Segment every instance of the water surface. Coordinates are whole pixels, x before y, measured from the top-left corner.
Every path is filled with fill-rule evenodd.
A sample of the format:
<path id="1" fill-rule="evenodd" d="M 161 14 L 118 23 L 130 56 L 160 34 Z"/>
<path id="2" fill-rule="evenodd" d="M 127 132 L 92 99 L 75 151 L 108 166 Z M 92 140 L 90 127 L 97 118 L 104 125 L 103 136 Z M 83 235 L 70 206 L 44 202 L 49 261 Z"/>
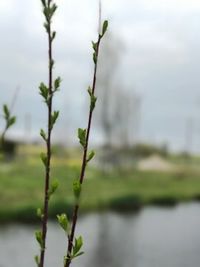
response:
<path id="1" fill-rule="evenodd" d="M 79 222 L 77 230 L 78 234 L 82 234 L 85 242 L 84 248 L 85 254 L 80 258 L 74 261 L 73 267 L 200 267 L 200 204 L 196 203 L 182 204 L 174 208 L 168 208 L 148 207 L 136 214 L 118 214 L 114 213 L 92 214 L 82 217 Z M 34 231 L 37 227 L 36 226 L 18 225 L 0 226 L 0 267 L 12 267 L 13 265 L 19 267 L 30 267 L 35 266 L 33 255 L 37 254 L 38 248 L 34 237 Z M 51 267 L 59 267 L 63 266 L 63 258 L 66 248 L 66 241 L 64 233 L 55 223 L 49 223 L 47 259 L 46 266 Z"/>

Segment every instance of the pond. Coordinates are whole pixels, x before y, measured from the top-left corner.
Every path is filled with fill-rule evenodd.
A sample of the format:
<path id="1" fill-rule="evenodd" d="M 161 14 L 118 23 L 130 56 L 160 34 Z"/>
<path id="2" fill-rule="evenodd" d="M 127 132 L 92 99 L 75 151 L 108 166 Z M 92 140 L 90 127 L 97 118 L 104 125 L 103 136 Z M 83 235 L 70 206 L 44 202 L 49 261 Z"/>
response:
<path id="1" fill-rule="evenodd" d="M 188 204 L 181 204 L 173 208 L 146 207 L 136 214 L 124 214 L 110 213 L 92 214 L 81 217 L 77 230 L 78 234 L 82 234 L 85 242 L 84 248 L 85 254 L 80 258 L 74 260 L 73 267 L 200 267 L 200 204 L 196 203 L 190 203 Z M 38 249 L 34 236 L 34 231 L 38 226 L 16 225 L 0 226 L 0 267 L 12 267 L 13 265 L 19 267 L 30 267 L 35 266 L 33 255 L 37 253 Z M 57 224 L 52 222 L 49 224 L 48 245 L 46 266 L 51 267 L 59 267 L 63 266 L 63 258 L 66 248 L 66 241 L 64 233 Z"/>

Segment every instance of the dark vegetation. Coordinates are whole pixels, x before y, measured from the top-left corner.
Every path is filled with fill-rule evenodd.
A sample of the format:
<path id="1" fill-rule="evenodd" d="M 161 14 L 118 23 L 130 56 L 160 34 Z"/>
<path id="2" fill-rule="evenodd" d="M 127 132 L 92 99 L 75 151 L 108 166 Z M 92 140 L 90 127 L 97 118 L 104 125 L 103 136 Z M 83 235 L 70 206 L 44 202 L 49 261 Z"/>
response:
<path id="1" fill-rule="evenodd" d="M 130 211 L 134 211 L 146 205 L 156 204 L 157 205 L 173 205 L 181 201 L 200 200 L 200 171 L 199 166 L 200 160 L 198 157 L 194 158 L 188 163 L 179 157 L 171 157 L 170 161 L 174 162 L 179 168 L 172 172 L 145 171 L 138 171 L 136 168 L 120 170 L 122 171 L 114 170 L 107 172 L 103 171 L 91 165 L 87 170 L 86 177 L 81 200 L 81 213 L 106 210 Z M 42 201 L 43 191 L 42 189 L 43 183 L 41 178 L 43 174 L 40 161 L 38 158 L 41 147 L 19 147 L 16 159 L 11 163 L 1 162 L 0 177 L 1 177 L 0 198 L 0 223 L 16 220 L 14 221 L 33 222 L 38 221 L 36 214 L 36 210 Z M 78 176 L 81 163 L 80 160 L 80 152 L 71 150 L 69 158 L 67 151 L 67 158 L 63 155 L 53 156 L 52 161 L 52 177 L 58 179 L 60 185 L 57 192 L 52 198 L 49 213 L 50 218 L 54 219 L 57 214 L 64 212 L 72 214 L 74 199 L 72 190 L 74 178 Z M 26 154 L 29 149 L 29 155 Z"/>

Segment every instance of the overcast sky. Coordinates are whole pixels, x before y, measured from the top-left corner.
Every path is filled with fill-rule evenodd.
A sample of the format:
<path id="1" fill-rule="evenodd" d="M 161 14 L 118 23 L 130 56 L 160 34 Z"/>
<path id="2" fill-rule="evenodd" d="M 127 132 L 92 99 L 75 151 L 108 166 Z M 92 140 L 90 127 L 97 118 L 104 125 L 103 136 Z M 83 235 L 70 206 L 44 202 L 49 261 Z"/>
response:
<path id="1" fill-rule="evenodd" d="M 194 122 L 193 148 L 200 151 L 200 35 L 200 0 L 103 0 L 103 18 L 109 19 L 111 32 L 123 42 L 124 48 L 120 71 L 124 86 L 130 90 L 135 90 L 142 98 L 142 107 L 140 139 L 156 143 L 168 142 L 175 149 L 184 149 L 185 143 L 186 121 L 191 118 Z M 41 81 L 46 81 L 47 51 L 46 53 L 47 42 L 46 35 L 42 26 L 43 22 L 41 11 L 41 5 L 39 0 L 8 0 L 0 2 L 0 87 L 0 103 L 11 103 L 13 95 L 17 87 L 21 88 L 13 111 L 18 115 L 18 122 L 11 132 L 24 138 L 25 118 L 31 118 L 32 137 L 37 136 L 38 129 L 45 125 L 46 109 L 38 93 L 38 86 Z M 91 79 L 91 72 L 92 64 L 90 43 L 96 37 L 98 9 L 98 1 L 94 0 L 57 0 L 59 6 L 56 16 L 54 26 L 58 34 L 54 46 L 54 57 L 56 61 L 55 73 L 61 76 L 63 80 L 61 90 L 55 99 L 55 108 L 61 109 L 61 116 L 57 131 L 62 137 L 69 141 L 71 133 L 75 133 L 77 127 L 84 126 L 85 116 L 84 112 L 86 95 L 85 91 Z M 72 129 L 64 133 L 63 129 Z"/>

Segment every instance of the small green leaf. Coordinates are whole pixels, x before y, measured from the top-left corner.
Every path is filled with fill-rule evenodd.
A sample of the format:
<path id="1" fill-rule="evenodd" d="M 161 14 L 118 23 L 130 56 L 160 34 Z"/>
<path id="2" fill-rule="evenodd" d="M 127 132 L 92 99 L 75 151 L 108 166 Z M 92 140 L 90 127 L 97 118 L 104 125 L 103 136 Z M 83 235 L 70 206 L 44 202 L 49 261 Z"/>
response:
<path id="1" fill-rule="evenodd" d="M 61 83 L 61 79 L 59 76 L 54 82 L 54 91 L 57 91 L 59 88 Z"/>
<path id="2" fill-rule="evenodd" d="M 92 92 L 92 90 L 90 86 L 88 88 L 88 92 L 91 98 Z"/>
<path id="3" fill-rule="evenodd" d="M 97 99 L 98 98 L 93 95 L 91 95 L 91 100 L 90 109 L 93 111 L 95 107 Z"/>
<path id="4" fill-rule="evenodd" d="M 50 28 L 49 24 L 45 22 L 44 24 L 44 28 L 45 28 L 47 33 L 49 33 L 50 29 Z"/>
<path id="5" fill-rule="evenodd" d="M 76 256 L 72 258 L 78 257 L 84 254 L 84 252 L 83 251 L 78 253 L 75 255 Z"/>
<path id="6" fill-rule="evenodd" d="M 64 261 L 63 262 L 65 267 L 67 260 L 72 260 L 72 259 L 71 255 L 70 257 L 66 256 L 64 256 Z"/>
<path id="7" fill-rule="evenodd" d="M 52 17 L 54 14 L 57 8 L 57 5 L 54 3 L 50 9 L 50 16 Z"/>
<path id="8" fill-rule="evenodd" d="M 46 18 L 46 22 L 47 20 L 48 24 L 51 17 L 51 9 L 46 5 L 43 10 L 43 13 Z"/>
<path id="9" fill-rule="evenodd" d="M 70 231 L 70 225 L 67 215 L 63 213 L 64 214 L 58 215 L 57 214 L 57 218 L 60 225 L 65 232 L 69 235 Z"/>
<path id="10" fill-rule="evenodd" d="M 54 111 L 52 115 L 51 116 L 51 130 L 53 128 L 54 124 L 55 124 L 57 119 L 58 119 L 59 113 L 59 111 Z"/>
<path id="11" fill-rule="evenodd" d="M 44 248 L 43 244 L 44 244 L 42 236 L 42 232 L 39 230 L 35 232 L 35 237 L 41 248 L 42 250 Z"/>
<path id="12" fill-rule="evenodd" d="M 80 144 L 84 147 L 85 147 L 86 143 L 86 135 L 87 131 L 88 130 L 84 129 L 79 128 L 78 131 L 78 136 Z"/>
<path id="13" fill-rule="evenodd" d="M 73 247 L 73 252 L 72 257 L 74 258 L 79 256 L 83 254 L 85 252 L 80 252 L 81 249 L 83 245 L 83 240 L 81 236 L 77 239 L 75 237 L 75 243 Z"/>
<path id="14" fill-rule="evenodd" d="M 42 129 L 41 128 L 40 133 L 41 137 L 46 141 L 47 139 L 45 131 Z"/>
<path id="15" fill-rule="evenodd" d="M 47 155 L 46 154 L 42 152 L 40 155 L 40 157 L 42 161 L 46 168 L 47 164 Z"/>
<path id="16" fill-rule="evenodd" d="M 79 180 L 77 180 L 73 182 L 73 189 L 74 195 L 76 199 L 79 199 L 81 192 L 81 184 Z"/>
<path id="17" fill-rule="evenodd" d="M 41 0 L 43 6 L 46 6 L 46 0 Z"/>
<path id="18" fill-rule="evenodd" d="M 57 181 L 56 179 L 55 182 L 54 180 L 50 186 L 48 193 L 48 197 L 50 198 L 52 194 L 53 195 L 57 189 L 59 185 L 58 179 Z"/>
<path id="19" fill-rule="evenodd" d="M 96 98 L 92 92 L 92 90 L 90 86 L 88 88 L 88 92 L 90 96 L 90 107 L 91 111 L 93 111 L 95 107 L 97 99 L 97 96 Z"/>
<path id="20" fill-rule="evenodd" d="M 49 95 L 49 91 L 47 86 L 43 83 L 41 83 L 39 87 L 40 94 L 44 99 L 46 103 L 47 103 Z"/>
<path id="21" fill-rule="evenodd" d="M 16 117 L 14 116 L 11 117 L 11 115 L 8 107 L 5 103 L 5 105 L 3 105 L 3 108 L 4 118 L 6 122 L 6 130 L 12 126 L 16 121 Z"/>
<path id="22" fill-rule="evenodd" d="M 54 64 L 55 63 L 53 59 L 52 58 L 49 64 L 51 69 L 53 68 Z"/>
<path id="23" fill-rule="evenodd" d="M 96 53 L 97 53 L 98 43 L 96 43 L 92 41 L 92 46 L 95 52 Z"/>
<path id="24" fill-rule="evenodd" d="M 9 118 L 10 116 L 10 112 L 7 105 L 5 103 L 3 106 L 4 116 L 5 118 Z"/>
<path id="25" fill-rule="evenodd" d="M 56 36 L 56 32 L 54 31 L 53 31 L 51 39 L 53 41 L 54 40 Z"/>
<path id="26" fill-rule="evenodd" d="M 93 61 L 96 66 L 97 63 L 97 56 L 95 51 L 93 54 Z"/>
<path id="27" fill-rule="evenodd" d="M 7 122 L 7 128 L 11 127 L 14 123 L 15 125 L 16 119 L 15 115 L 14 117 L 9 118 Z"/>
<path id="28" fill-rule="evenodd" d="M 37 216 L 41 219 L 42 219 L 44 215 L 43 214 L 41 209 L 39 207 L 37 210 Z"/>
<path id="29" fill-rule="evenodd" d="M 87 160 L 87 162 L 91 161 L 94 156 L 95 156 L 95 152 L 92 150 L 89 154 Z"/>
<path id="30" fill-rule="evenodd" d="M 105 22 L 104 20 L 102 33 L 101 37 L 103 37 L 106 32 L 108 28 L 108 21 L 106 20 Z"/>
<path id="31" fill-rule="evenodd" d="M 37 254 L 34 258 L 37 265 L 39 267 L 40 263 L 39 256 Z"/>

